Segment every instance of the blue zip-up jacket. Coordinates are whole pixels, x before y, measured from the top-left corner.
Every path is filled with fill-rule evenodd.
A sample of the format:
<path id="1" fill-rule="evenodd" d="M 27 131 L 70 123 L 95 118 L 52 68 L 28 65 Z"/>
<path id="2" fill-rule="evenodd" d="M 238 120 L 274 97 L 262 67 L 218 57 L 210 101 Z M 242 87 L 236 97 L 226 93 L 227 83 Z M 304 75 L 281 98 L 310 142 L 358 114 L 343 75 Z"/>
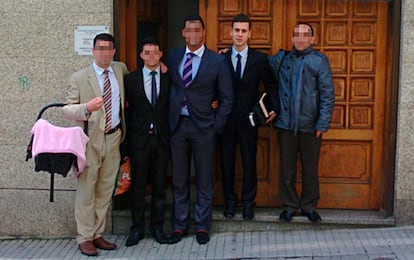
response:
<path id="1" fill-rule="evenodd" d="M 334 89 L 331 71 L 328 59 L 325 55 L 315 50 L 311 46 L 303 51 L 299 51 L 294 48 L 285 56 L 285 51 L 281 50 L 275 55 L 269 58 L 278 82 L 278 96 L 277 117 L 273 124 L 277 128 L 296 132 L 313 133 L 317 130 L 325 132 L 328 130 L 333 112 L 335 98 Z"/>

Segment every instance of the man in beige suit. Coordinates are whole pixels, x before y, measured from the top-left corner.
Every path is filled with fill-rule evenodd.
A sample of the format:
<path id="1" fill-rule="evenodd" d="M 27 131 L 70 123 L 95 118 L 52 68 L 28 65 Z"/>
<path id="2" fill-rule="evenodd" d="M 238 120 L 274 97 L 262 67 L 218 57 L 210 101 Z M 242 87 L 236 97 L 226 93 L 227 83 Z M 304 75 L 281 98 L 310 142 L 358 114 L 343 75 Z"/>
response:
<path id="1" fill-rule="evenodd" d="M 84 171 L 80 175 L 77 181 L 77 189 L 75 207 L 75 217 L 78 235 L 77 239 L 81 253 L 90 256 L 98 255 L 96 248 L 107 250 L 116 250 L 116 244 L 106 241 L 102 236 L 105 226 L 107 210 L 110 204 L 115 181 L 120 161 L 120 155 L 119 146 L 125 135 L 124 104 L 124 91 L 123 76 L 128 73 L 125 63 L 111 61 L 115 53 L 114 38 L 109 34 L 98 34 L 94 40 L 93 54 L 94 60 L 92 65 L 74 73 L 70 78 L 66 98 L 67 105 L 63 108 L 63 114 L 67 119 L 74 120 L 83 128 L 86 120 L 89 139 L 86 151 L 87 164 Z"/>

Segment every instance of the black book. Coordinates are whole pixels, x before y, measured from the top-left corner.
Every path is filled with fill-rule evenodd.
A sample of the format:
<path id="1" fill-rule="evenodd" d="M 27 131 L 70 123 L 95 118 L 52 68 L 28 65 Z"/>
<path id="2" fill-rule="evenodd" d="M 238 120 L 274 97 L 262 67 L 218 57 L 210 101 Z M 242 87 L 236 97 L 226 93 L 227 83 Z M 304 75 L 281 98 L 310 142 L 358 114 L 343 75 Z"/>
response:
<path id="1" fill-rule="evenodd" d="M 266 92 L 264 92 L 257 102 L 255 104 L 252 109 L 252 111 L 249 115 L 249 120 L 251 125 L 254 126 L 259 126 L 265 124 L 266 121 L 269 117 L 270 100 L 269 99 Z"/>

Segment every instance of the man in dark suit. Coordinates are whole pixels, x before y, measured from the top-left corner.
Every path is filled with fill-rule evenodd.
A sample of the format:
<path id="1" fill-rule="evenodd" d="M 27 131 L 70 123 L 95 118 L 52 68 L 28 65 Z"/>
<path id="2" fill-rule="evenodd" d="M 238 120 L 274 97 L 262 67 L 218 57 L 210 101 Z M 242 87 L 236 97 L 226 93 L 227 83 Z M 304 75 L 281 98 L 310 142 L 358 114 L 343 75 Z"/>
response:
<path id="1" fill-rule="evenodd" d="M 165 180 L 169 157 L 168 103 L 170 88 L 170 81 L 167 73 L 162 73 L 160 69 L 160 59 L 162 55 L 158 41 L 152 38 L 145 38 L 140 55 L 144 62 L 144 66 L 125 76 L 126 99 L 127 103 L 126 116 L 128 151 L 131 160 L 132 180 L 132 208 L 132 224 L 130 233 L 125 246 L 135 245 L 144 238 L 145 222 L 145 199 L 146 187 L 148 183 L 152 183 L 151 219 L 150 228 L 151 234 L 158 243 L 167 243 L 168 239 L 163 231 L 164 214 L 165 208 L 166 186 Z"/>
<path id="2" fill-rule="evenodd" d="M 234 93 L 234 104 L 232 113 L 220 138 L 221 148 L 221 163 L 223 191 L 225 203 L 224 217 L 231 218 L 235 215 L 235 209 L 238 203 L 238 198 L 234 189 L 236 145 L 239 143 L 243 168 L 243 175 L 241 201 L 243 208 L 243 220 L 251 220 L 254 216 L 254 210 L 257 185 L 256 160 L 257 140 L 258 133 L 257 127 L 250 124 L 249 118 L 249 114 L 258 98 L 258 90 L 260 82 L 264 83 L 270 99 L 276 101 L 277 89 L 276 82 L 272 75 L 267 56 L 248 47 L 248 40 L 251 35 L 251 22 L 248 16 L 240 14 L 233 17 L 231 34 L 233 41 L 233 46 L 224 54 L 226 58 L 228 66 L 232 70 Z M 270 122 L 275 116 L 273 105 L 267 122 Z"/>
<path id="3" fill-rule="evenodd" d="M 173 232 L 170 237 L 170 244 L 177 243 L 182 237 L 186 235 L 189 224 L 190 194 L 190 174 L 191 156 L 194 156 L 196 185 L 195 219 L 196 239 L 199 244 L 206 244 L 209 240 L 209 230 L 211 225 L 213 192 L 213 163 L 217 133 L 222 132 L 232 107 L 233 97 L 232 85 L 230 72 L 224 57 L 206 48 L 203 41 L 205 35 L 204 22 L 200 16 L 187 16 L 184 21 L 182 34 L 186 42 L 186 47 L 170 51 L 167 64 L 172 82 L 169 107 L 169 122 L 171 133 L 173 211 L 172 218 Z M 212 109 L 211 102 L 217 98 L 219 102 L 218 110 Z"/>

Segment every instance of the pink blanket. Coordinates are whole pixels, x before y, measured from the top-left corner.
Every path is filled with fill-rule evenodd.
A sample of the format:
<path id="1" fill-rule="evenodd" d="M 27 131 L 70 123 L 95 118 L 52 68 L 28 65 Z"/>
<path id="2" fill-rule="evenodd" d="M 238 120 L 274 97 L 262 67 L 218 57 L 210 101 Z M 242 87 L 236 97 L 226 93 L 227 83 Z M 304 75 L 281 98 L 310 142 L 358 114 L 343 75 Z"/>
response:
<path id="1" fill-rule="evenodd" d="M 78 171 L 74 171 L 74 178 L 77 178 L 84 168 L 86 164 L 86 159 L 85 155 L 86 151 L 86 146 L 89 139 L 87 135 L 83 131 L 81 127 L 60 127 L 52 125 L 46 120 L 42 119 L 38 119 L 32 128 L 31 131 L 34 136 L 32 147 L 32 157 L 35 158 L 35 156 L 41 153 L 71 153 L 77 156 Z"/>

